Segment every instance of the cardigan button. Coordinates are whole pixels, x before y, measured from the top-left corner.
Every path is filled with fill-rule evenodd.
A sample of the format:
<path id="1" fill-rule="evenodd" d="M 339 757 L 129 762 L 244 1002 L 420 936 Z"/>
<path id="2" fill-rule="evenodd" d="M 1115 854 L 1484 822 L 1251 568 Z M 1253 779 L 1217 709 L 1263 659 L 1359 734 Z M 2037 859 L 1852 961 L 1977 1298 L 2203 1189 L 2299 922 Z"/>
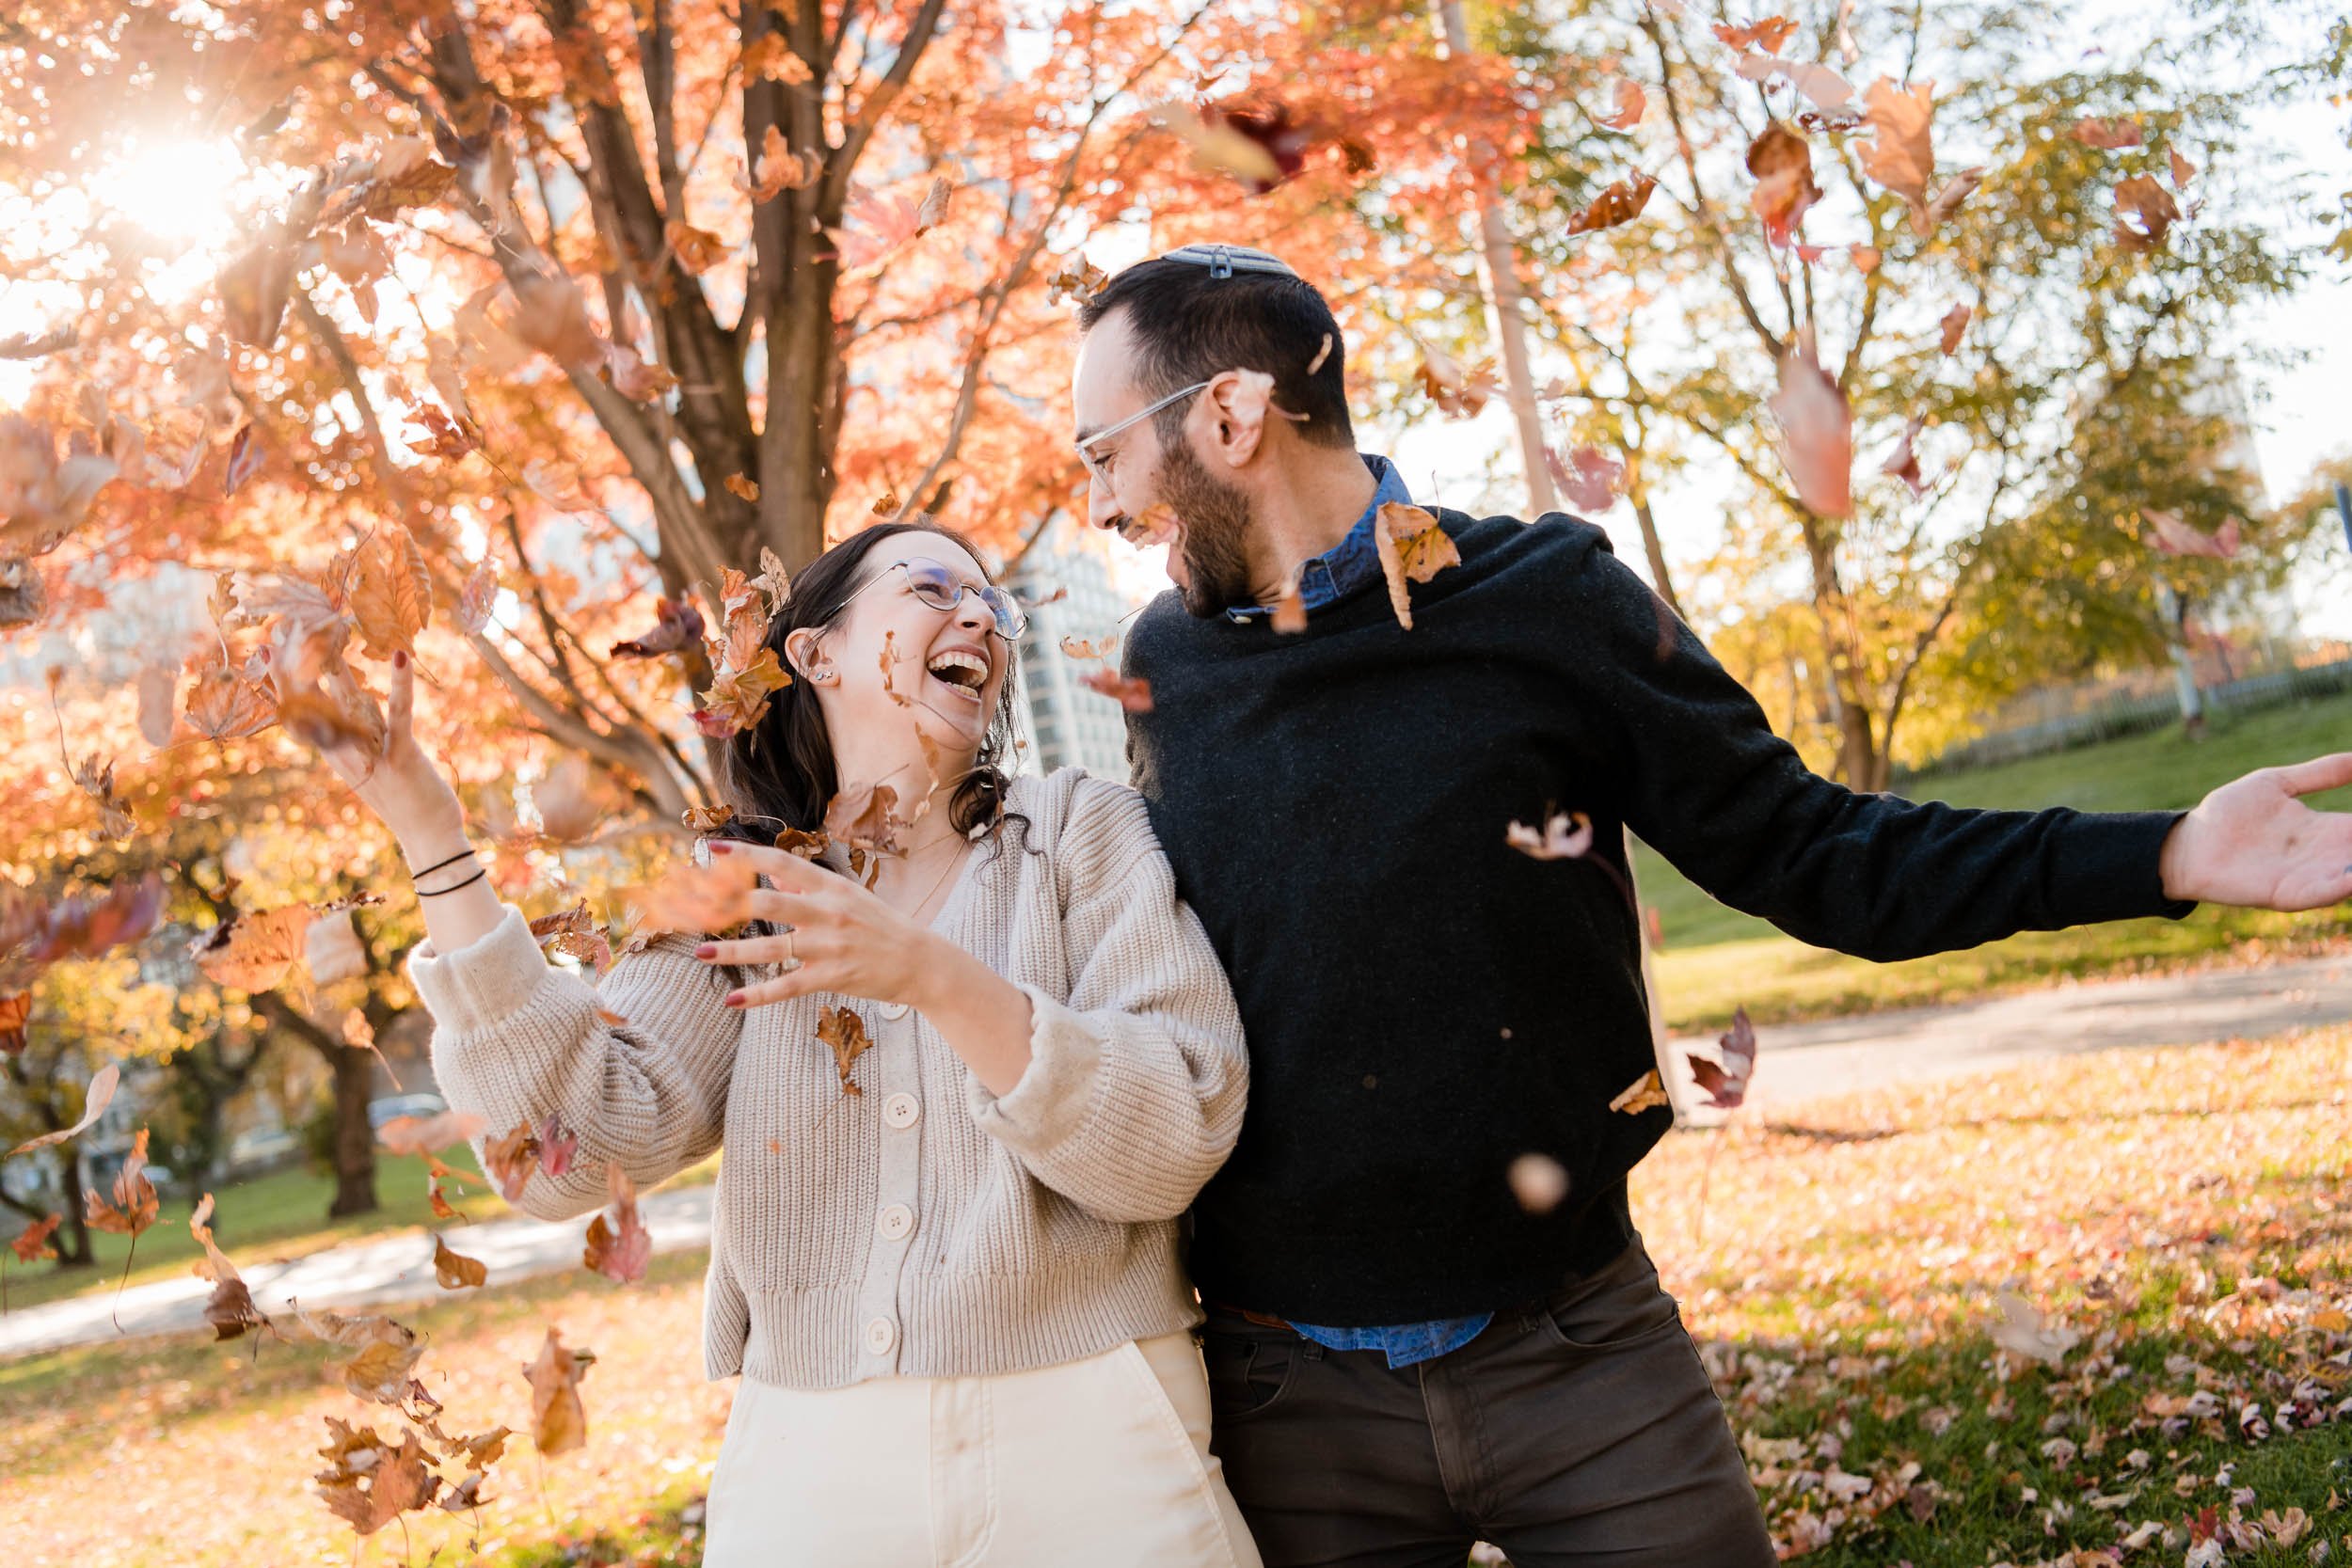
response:
<path id="1" fill-rule="evenodd" d="M 878 1232 L 882 1239 L 895 1242 L 907 1236 L 914 1227 L 914 1214 L 910 1208 L 902 1204 L 892 1204 L 882 1209 L 878 1217 Z"/>
<path id="2" fill-rule="evenodd" d="M 887 1354 L 897 1339 L 897 1327 L 889 1319 L 878 1317 L 867 1323 L 865 1329 L 865 1343 L 869 1351 L 878 1355 Z"/>
<path id="3" fill-rule="evenodd" d="M 885 1122 L 890 1128 L 902 1130 L 914 1124 L 920 1115 L 919 1103 L 913 1095 L 902 1092 L 891 1094 L 883 1102 L 882 1115 Z"/>
<path id="4" fill-rule="evenodd" d="M 895 1021 L 904 1018 L 910 1010 L 909 1005 L 901 1002 L 885 1002 L 878 1005 L 879 1010 L 884 1018 Z"/>

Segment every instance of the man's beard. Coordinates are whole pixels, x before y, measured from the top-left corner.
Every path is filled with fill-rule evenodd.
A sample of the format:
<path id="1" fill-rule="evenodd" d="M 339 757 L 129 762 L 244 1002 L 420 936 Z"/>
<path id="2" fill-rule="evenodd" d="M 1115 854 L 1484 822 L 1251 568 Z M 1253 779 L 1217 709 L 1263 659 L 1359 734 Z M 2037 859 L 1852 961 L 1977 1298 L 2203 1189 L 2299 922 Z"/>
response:
<path id="1" fill-rule="evenodd" d="M 1180 440 L 1168 448 L 1161 463 L 1158 486 L 1161 500 L 1174 512 L 1182 526 L 1181 549 L 1189 580 L 1180 591 L 1186 611 L 1198 618 L 1211 617 L 1236 607 L 1254 603 L 1245 547 L 1252 518 L 1249 498 L 1244 491 L 1216 478 L 1186 445 Z"/>

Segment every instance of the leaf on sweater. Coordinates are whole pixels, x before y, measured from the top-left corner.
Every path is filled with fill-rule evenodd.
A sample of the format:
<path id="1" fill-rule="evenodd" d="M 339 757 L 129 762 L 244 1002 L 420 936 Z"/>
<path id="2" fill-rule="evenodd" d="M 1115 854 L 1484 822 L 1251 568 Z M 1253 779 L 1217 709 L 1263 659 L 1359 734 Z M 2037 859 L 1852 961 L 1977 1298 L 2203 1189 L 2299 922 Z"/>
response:
<path id="1" fill-rule="evenodd" d="M 147 1164 L 150 1129 L 143 1127 L 136 1132 L 132 1147 L 109 1187 L 110 1197 L 93 1189 L 86 1192 L 86 1224 L 102 1231 L 136 1237 L 155 1222 L 159 1210 L 159 1194 L 144 1172 Z"/>
<path id="2" fill-rule="evenodd" d="M 1687 1057 L 1699 1088 L 1708 1095 L 1708 1105 L 1729 1111 L 1742 1105 L 1756 1063 L 1757 1045 L 1754 1027 L 1743 1007 L 1739 1007 L 1730 1029 L 1719 1037 L 1721 1063 L 1695 1054 Z"/>
<path id="3" fill-rule="evenodd" d="M 584 1446 L 587 1422 L 578 1385 L 596 1356 L 584 1350 L 568 1350 L 561 1344 L 559 1329 L 548 1327 L 540 1356 L 522 1370 L 532 1390 L 532 1433 L 535 1446 L 542 1454 L 553 1455 Z"/>
<path id="4" fill-rule="evenodd" d="M 450 1249 L 443 1239 L 436 1234 L 433 1262 L 437 1284 L 445 1291 L 482 1287 L 486 1282 L 486 1266 L 481 1261 Z"/>
<path id="5" fill-rule="evenodd" d="M 425 1454 L 415 1433 L 405 1433 L 396 1448 L 369 1426 L 355 1430 L 335 1417 L 327 1417 L 328 1443 L 317 1451 L 330 1463 L 313 1477 L 317 1491 L 331 1511 L 353 1526 L 360 1536 L 372 1534 L 405 1513 L 429 1505 L 440 1481 L 427 1467 Z"/>
<path id="6" fill-rule="evenodd" d="M 1401 626 L 1408 631 L 1413 626 L 1407 583 L 1430 581 L 1439 570 L 1461 563 L 1457 547 L 1434 515 L 1407 503 L 1382 503 L 1375 516 L 1374 538 L 1393 611 Z"/>
<path id="7" fill-rule="evenodd" d="M 1651 1108 L 1671 1105 L 1658 1071 L 1654 1068 L 1613 1099 L 1609 1107 L 1612 1111 L 1630 1115 L 1638 1115 Z"/>
<path id="8" fill-rule="evenodd" d="M 1515 820 L 1506 827 L 1506 845 L 1538 861 L 1581 858 L 1590 849 L 1595 830 L 1587 814 L 1580 813 L 1556 813 L 1548 817 L 1541 831 Z"/>
<path id="9" fill-rule="evenodd" d="M 1123 676 L 1115 671 L 1105 669 L 1087 673 L 1079 676 L 1078 684 L 1089 690 L 1118 702 L 1123 711 L 1130 713 L 1147 713 L 1152 711 L 1153 702 L 1151 685 L 1146 678 Z"/>
<path id="10" fill-rule="evenodd" d="M 586 1231 L 582 1264 L 618 1283 L 631 1283 L 643 1279 L 650 1259 L 651 1238 L 639 1214 L 636 1189 L 617 1163 L 607 1163 L 608 1186 L 612 1201 L 610 1219 L 601 1212 L 591 1220 Z"/>
<path id="11" fill-rule="evenodd" d="M 83 1116 L 73 1125 L 26 1140 L 8 1151 L 10 1157 L 46 1147 L 61 1144 L 76 1136 L 97 1121 L 112 1101 L 119 1081 L 119 1067 L 109 1064 L 93 1075 L 86 1090 Z"/>
<path id="12" fill-rule="evenodd" d="M 1565 1199 L 1569 1187 L 1568 1174 L 1558 1162 L 1546 1155 L 1531 1152 L 1518 1156 L 1508 1168 L 1508 1180 L 1517 1200 L 1525 1212 L 1535 1215 L 1549 1212 Z"/>
<path id="13" fill-rule="evenodd" d="M 867 1034 L 861 1015 L 848 1007 L 826 1006 L 821 1009 L 817 1037 L 833 1053 L 843 1092 L 848 1095 L 862 1095 L 862 1090 L 851 1079 L 853 1064 L 873 1043 Z"/>
<path id="14" fill-rule="evenodd" d="M 467 1142 L 485 1128 L 484 1117 L 469 1113 L 446 1109 L 430 1117 L 399 1117 L 389 1119 L 377 1130 L 377 1142 L 389 1152 L 401 1155 L 427 1155 L 443 1148 Z"/>
<path id="15" fill-rule="evenodd" d="M 608 937 L 595 918 L 584 896 L 565 910 L 531 919 L 528 927 L 546 952 L 574 958 L 592 974 L 599 974 L 611 965 L 613 957 Z"/>

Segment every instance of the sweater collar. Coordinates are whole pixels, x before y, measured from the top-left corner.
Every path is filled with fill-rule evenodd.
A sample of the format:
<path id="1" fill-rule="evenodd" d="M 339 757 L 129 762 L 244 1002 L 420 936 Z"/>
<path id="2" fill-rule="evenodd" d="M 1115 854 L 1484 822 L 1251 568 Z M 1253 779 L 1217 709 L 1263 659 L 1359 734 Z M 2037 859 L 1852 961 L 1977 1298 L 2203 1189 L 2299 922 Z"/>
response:
<path id="1" fill-rule="evenodd" d="M 1343 539 L 1329 550 L 1305 562 L 1300 571 L 1300 594 L 1305 609 L 1311 612 L 1329 607 L 1378 579 L 1381 576 L 1373 527 L 1379 510 L 1385 503 L 1412 504 L 1409 491 L 1394 465 L 1383 455 L 1359 453 L 1376 483 L 1375 495 Z M 1239 624 L 1271 614 L 1273 606 L 1239 607 L 1227 611 L 1230 619 Z"/>

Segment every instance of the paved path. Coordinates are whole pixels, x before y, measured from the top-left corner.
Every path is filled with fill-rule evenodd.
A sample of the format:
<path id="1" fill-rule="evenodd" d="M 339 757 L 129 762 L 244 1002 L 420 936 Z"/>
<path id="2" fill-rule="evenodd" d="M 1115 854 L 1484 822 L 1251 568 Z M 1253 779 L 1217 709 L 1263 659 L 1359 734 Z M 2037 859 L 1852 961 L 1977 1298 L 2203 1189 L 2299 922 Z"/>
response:
<path id="1" fill-rule="evenodd" d="M 1979 1002 L 1759 1029 L 1759 1061 L 1750 1106 L 1780 1109 L 1821 1095 L 1996 1069 L 2036 1060 L 2106 1049 L 2198 1043 L 2352 1020 L 2352 957 L 2326 957 L 2246 969 L 2218 969 L 2170 976 L 2074 984 Z M 316 1253 L 283 1264 L 245 1264 L 243 1272 L 263 1311 L 278 1312 L 291 1297 L 319 1307 L 437 1298 L 427 1233 L 412 1229 Z M 487 1264 L 492 1286 L 579 1265 L 584 1220 L 553 1224 L 515 1217 L 453 1231 L 453 1244 Z M 104 1291 L 0 1316 L 0 1359 L 116 1337 L 114 1295 Z M 200 1332 L 207 1284 L 189 1275 L 125 1291 L 119 1307 L 124 1334 Z M 713 1189 L 706 1186 L 652 1194 L 642 1205 L 658 1253 L 707 1245 Z M 1685 1069 L 1677 1086 L 1678 1105 L 1698 1100 Z M 1678 1068 L 1685 1053 L 1669 1051 Z"/>

